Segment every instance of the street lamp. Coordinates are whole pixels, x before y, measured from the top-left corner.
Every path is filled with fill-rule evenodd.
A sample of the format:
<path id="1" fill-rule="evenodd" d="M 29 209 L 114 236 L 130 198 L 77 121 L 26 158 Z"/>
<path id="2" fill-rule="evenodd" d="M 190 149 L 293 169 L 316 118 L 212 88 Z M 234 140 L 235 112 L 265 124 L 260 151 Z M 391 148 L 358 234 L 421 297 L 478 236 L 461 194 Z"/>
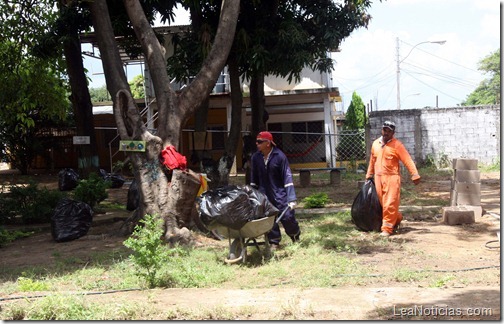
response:
<path id="1" fill-rule="evenodd" d="M 406 95 L 403 99 L 405 102 L 407 98 L 411 96 L 418 96 L 422 94 L 420 93 L 415 93 L 407 95 Z"/>
<path id="2" fill-rule="evenodd" d="M 429 43 L 433 43 L 437 44 L 442 45 L 447 42 L 445 40 L 441 41 L 424 41 L 414 45 L 407 55 L 401 60 L 400 61 L 399 52 L 399 39 L 397 36 L 396 41 L 396 53 L 397 61 L 396 72 L 397 94 L 397 109 L 399 110 L 401 109 L 400 92 L 400 63 L 402 63 L 411 53 L 416 47 L 422 44 Z"/>

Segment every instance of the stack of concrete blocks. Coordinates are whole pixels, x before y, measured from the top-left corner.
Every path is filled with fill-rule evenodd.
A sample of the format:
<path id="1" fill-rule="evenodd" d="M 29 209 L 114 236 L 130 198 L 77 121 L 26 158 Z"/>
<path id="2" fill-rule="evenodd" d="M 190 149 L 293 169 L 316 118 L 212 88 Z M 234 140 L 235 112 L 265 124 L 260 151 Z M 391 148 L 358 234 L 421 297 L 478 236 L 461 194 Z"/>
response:
<path id="1" fill-rule="evenodd" d="M 481 193 L 480 172 L 478 169 L 478 159 L 460 159 L 453 159 L 453 164 L 454 174 L 451 182 L 450 201 L 450 207 L 443 207 L 443 222 L 449 225 L 470 224 L 475 222 L 476 218 L 481 217 L 482 213 L 481 200 Z"/>

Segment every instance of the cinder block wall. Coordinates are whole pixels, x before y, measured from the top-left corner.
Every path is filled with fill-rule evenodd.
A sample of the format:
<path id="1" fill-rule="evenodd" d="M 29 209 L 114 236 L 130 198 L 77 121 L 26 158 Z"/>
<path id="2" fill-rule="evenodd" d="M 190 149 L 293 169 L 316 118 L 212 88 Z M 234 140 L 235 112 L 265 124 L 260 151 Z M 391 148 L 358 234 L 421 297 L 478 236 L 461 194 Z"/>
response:
<path id="1" fill-rule="evenodd" d="M 500 105 L 478 106 L 443 108 L 433 108 L 398 110 L 376 111 L 371 112 L 369 117 L 370 127 L 370 146 L 373 140 L 381 136 L 381 125 L 386 120 L 393 120 L 396 124 L 396 137 L 402 141 L 414 159 L 416 163 L 424 162 L 428 155 L 432 156 L 436 161 L 443 156 L 450 162 L 455 158 L 465 158 L 476 159 L 483 164 L 491 164 L 497 162 L 500 157 Z"/>

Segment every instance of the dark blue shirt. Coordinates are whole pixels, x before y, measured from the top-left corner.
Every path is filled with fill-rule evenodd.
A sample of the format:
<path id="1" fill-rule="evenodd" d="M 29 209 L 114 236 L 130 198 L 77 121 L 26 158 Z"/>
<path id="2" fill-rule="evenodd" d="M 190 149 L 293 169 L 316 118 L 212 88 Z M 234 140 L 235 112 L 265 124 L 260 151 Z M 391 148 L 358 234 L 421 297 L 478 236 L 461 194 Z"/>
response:
<path id="1" fill-rule="evenodd" d="M 296 196 L 294 188 L 292 174 L 287 157 L 285 155 L 280 149 L 273 147 L 266 165 L 262 152 L 258 151 L 253 154 L 251 160 L 251 185 L 257 186 L 260 191 L 266 195 L 268 199 L 275 207 L 281 211 L 286 207 L 289 202 L 296 201 Z"/>

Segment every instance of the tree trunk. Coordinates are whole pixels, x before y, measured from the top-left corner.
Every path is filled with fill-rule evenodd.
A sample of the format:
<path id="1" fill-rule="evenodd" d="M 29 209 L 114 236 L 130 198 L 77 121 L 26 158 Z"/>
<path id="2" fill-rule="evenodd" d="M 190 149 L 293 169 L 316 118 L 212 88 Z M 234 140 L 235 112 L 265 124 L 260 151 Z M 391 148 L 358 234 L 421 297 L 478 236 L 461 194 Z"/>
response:
<path id="1" fill-rule="evenodd" d="M 90 144 L 77 145 L 77 149 L 79 153 L 78 162 L 79 175 L 83 178 L 87 178 L 90 172 L 98 172 L 99 166 L 99 159 L 97 151 L 96 136 L 95 136 L 91 98 L 90 96 L 82 59 L 81 45 L 77 33 L 66 36 L 64 43 L 64 52 L 66 60 L 70 86 L 72 90 L 71 100 L 75 117 L 77 136 L 89 136 L 90 140 Z"/>
<path id="2" fill-rule="evenodd" d="M 114 99 L 114 114 L 121 139 L 142 140 L 146 143 L 145 152 L 131 153 L 131 160 L 135 171 L 135 177 L 139 184 L 140 199 L 141 203 L 135 215 L 130 218 L 126 229 L 131 230 L 136 222 L 147 213 L 164 217 L 165 238 L 170 242 L 186 242 L 190 240 L 184 227 L 191 218 L 190 211 L 186 204 L 194 204 L 197 191 L 193 190 L 195 183 L 190 172 L 180 174 L 176 172 L 169 186 L 169 172 L 160 161 L 160 154 L 164 147 L 171 145 L 178 147 L 182 127 L 200 104 L 207 98 L 224 66 L 233 41 L 239 9 L 239 1 L 223 0 L 218 30 L 211 50 L 195 80 L 178 95 L 172 90 L 166 70 L 166 62 L 163 48 L 153 31 L 138 0 L 124 0 L 125 7 L 143 51 L 152 77 L 158 110 L 158 128 L 155 136 L 148 131 L 142 121 L 130 92 L 118 52 L 105 0 L 96 0 L 89 3 L 102 59 L 108 89 Z"/>
<path id="3" fill-rule="evenodd" d="M 254 138 L 261 131 L 266 129 L 264 120 L 265 110 L 264 84 L 264 74 L 259 73 L 251 77 L 250 88 L 251 111 L 252 117 L 252 130 Z"/>
<path id="4" fill-rule="evenodd" d="M 231 109 L 231 125 L 227 139 L 223 156 L 219 159 L 217 168 L 219 177 L 216 181 L 217 186 L 224 186 L 228 184 L 229 180 L 229 174 L 236 157 L 236 153 L 241 134 L 242 126 L 241 114 L 243 99 L 238 66 L 236 59 L 232 54 L 228 59 L 228 67 L 230 78 L 232 111 Z"/>

